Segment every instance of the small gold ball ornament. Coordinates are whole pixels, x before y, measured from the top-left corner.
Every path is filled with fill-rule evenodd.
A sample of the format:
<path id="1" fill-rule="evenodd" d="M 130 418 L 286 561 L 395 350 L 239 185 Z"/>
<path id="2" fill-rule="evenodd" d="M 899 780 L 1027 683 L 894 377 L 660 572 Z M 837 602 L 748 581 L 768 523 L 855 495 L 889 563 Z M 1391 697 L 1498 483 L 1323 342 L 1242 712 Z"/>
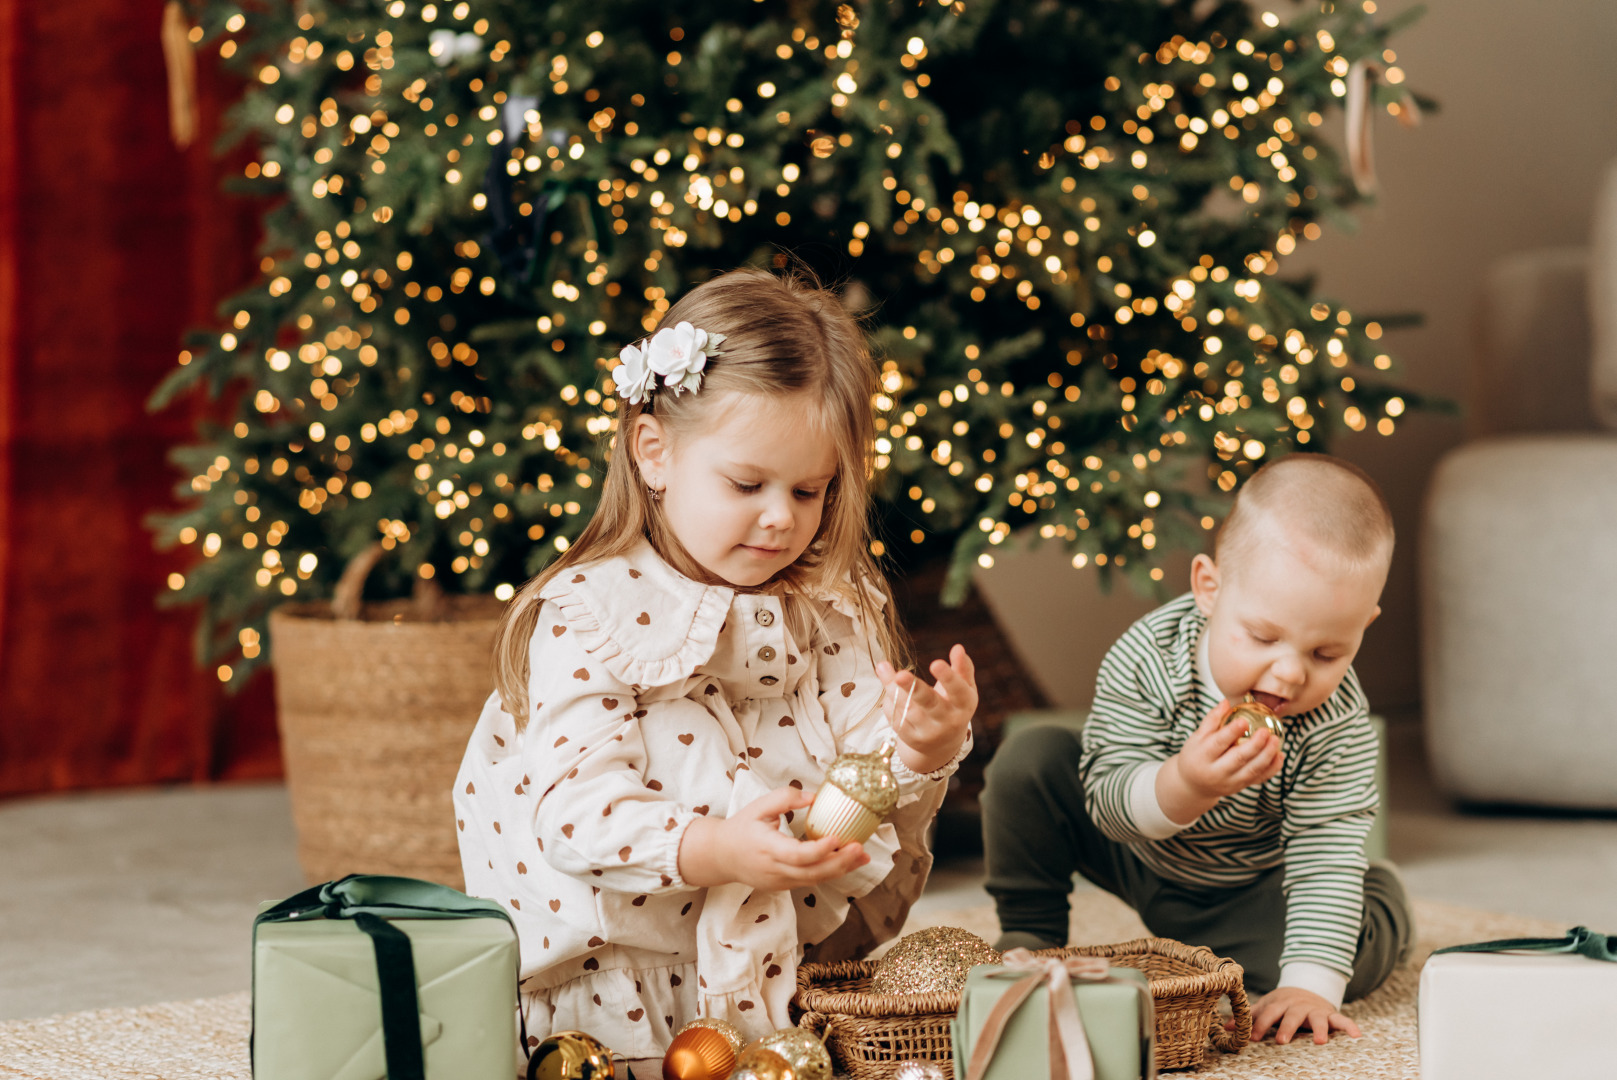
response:
<path id="1" fill-rule="evenodd" d="M 822 1040 L 807 1029 L 795 1028 L 780 1029 L 753 1042 L 752 1046 L 774 1052 L 787 1062 L 797 1080 L 832 1080 L 832 1063 L 828 1052 Z"/>
<path id="2" fill-rule="evenodd" d="M 730 1022 L 715 1018 L 700 1018 L 683 1026 L 673 1039 L 664 1057 L 662 1072 L 665 1080 L 724 1080 L 730 1073 L 746 1040 Z"/>
<path id="3" fill-rule="evenodd" d="M 948 1080 L 942 1066 L 936 1062 L 911 1059 L 900 1062 L 895 1068 L 892 1080 Z"/>
<path id="4" fill-rule="evenodd" d="M 804 835 L 810 841 L 834 835 L 845 842 L 864 842 L 875 832 L 881 821 L 896 805 L 898 798 L 898 784 L 890 765 L 894 744 L 889 740 L 878 753 L 870 754 L 845 753 L 837 757 L 828 769 L 805 820 Z"/>
<path id="5" fill-rule="evenodd" d="M 798 1080 L 797 1074 L 787 1060 L 775 1051 L 753 1044 L 744 1049 L 738 1057 L 734 1069 L 726 1080 Z"/>
<path id="6" fill-rule="evenodd" d="M 554 1033 L 541 1042 L 530 1057 L 527 1074 L 528 1080 L 616 1080 L 611 1051 L 595 1038 L 586 1033 L 574 1030 Z"/>
<path id="7" fill-rule="evenodd" d="M 976 965 L 1002 963 L 1001 955 L 981 938 L 963 929 L 952 927 L 932 927 L 905 936 L 879 961 L 870 988 L 872 992 L 886 994 L 957 993 L 963 990 L 969 970 Z"/>
<path id="8" fill-rule="evenodd" d="M 1264 727 L 1273 732 L 1277 741 L 1283 744 L 1284 738 L 1284 727 L 1282 718 L 1272 709 L 1255 698 L 1252 694 L 1248 693 L 1242 702 L 1234 706 L 1226 716 L 1223 724 L 1227 725 L 1238 720 L 1246 720 L 1248 727 L 1247 732 L 1240 737 L 1243 742 Z"/>

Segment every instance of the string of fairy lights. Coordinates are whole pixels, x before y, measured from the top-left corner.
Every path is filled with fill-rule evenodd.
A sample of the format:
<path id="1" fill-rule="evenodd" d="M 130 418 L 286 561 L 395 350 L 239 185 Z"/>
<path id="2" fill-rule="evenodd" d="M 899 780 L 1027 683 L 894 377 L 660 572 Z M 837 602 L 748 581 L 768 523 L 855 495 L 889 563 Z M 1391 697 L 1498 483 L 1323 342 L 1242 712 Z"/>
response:
<path id="1" fill-rule="evenodd" d="M 268 218 L 262 282 L 232 303 L 227 327 L 194 337 L 168 394 L 207 378 L 249 387 L 229 439 L 184 449 L 194 505 L 171 519 L 171 535 L 204 558 L 168 584 L 181 597 L 206 597 L 243 662 L 218 667 L 225 682 L 263 653 L 263 616 L 273 601 L 324 594 L 360 530 L 423 581 L 447 574 L 509 598 L 512 547 L 532 550 L 526 571 L 568 547 L 591 513 L 601 460 L 616 429 L 614 388 L 603 372 L 621 342 L 652 329 L 686 283 L 684 250 L 718 250 L 728 237 L 834 236 L 851 264 L 901 265 L 923 301 L 909 315 L 947 303 L 954 320 L 916 318 L 875 332 L 881 374 L 875 484 L 915 522 L 909 542 L 958 532 L 958 565 L 993 566 L 995 548 L 1024 528 L 1073 548 L 1072 565 L 1144 565 L 1217 521 L 1215 492 L 1230 492 L 1259 461 L 1290 446 L 1308 446 L 1334 427 L 1391 435 L 1411 400 L 1376 379 L 1392 365 L 1377 344 L 1384 331 L 1278 277 L 1281 260 L 1321 234 L 1312 206 L 1335 176 L 1334 154 L 1320 136 L 1324 95 L 1343 97 L 1351 63 L 1369 55 L 1385 64 L 1384 104 L 1395 115 L 1409 107 L 1395 55 L 1366 17 L 1375 3 L 1326 4 L 1283 25 L 1266 12 L 1245 37 L 1174 35 L 1103 81 L 1104 109 L 1071 118 L 1039 148 L 1020 186 L 939 167 L 955 154 L 946 118 L 932 98 L 967 7 L 945 1 L 864 47 L 861 26 L 874 12 L 839 6 L 827 27 L 780 23 L 774 36 L 754 32 L 745 81 L 718 92 L 712 114 L 667 123 L 659 102 L 701 73 L 697 31 L 671 25 L 663 42 L 646 35 L 649 62 L 638 67 L 644 85 L 615 85 L 601 73 L 646 58 L 598 28 L 519 51 L 509 12 L 497 4 L 390 2 L 371 14 L 301 11 L 293 26 L 210 3 L 193 35 L 256 80 L 242 122 L 260 133 L 242 180 L 287 202 Z M 1183 168 L 1202 169 L 1205 201 L 1249 225 L 1195 251 L 1186 229 Z M 828 182 L 849 159 L 877 162 L 830 217 L 816 211 Z M 1206 459 L 1206 493 L 1179 478 L 1188 454 Z M 1042 341 L 1017 338 L 1018 322 L 1038 326 Z M 504 251 L 487 221 L 506 219 Z"/>

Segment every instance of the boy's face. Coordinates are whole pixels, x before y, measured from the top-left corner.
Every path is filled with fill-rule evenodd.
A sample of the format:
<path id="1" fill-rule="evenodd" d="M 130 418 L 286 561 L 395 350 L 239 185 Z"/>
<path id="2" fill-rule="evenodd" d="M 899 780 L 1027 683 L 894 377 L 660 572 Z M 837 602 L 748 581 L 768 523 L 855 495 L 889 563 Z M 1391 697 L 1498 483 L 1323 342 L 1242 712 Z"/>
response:
<path id="1" fill-rule="evenodd" d="M 1201 611 L 1208 616 L 1207 629 L 1210 665 L 1219 690 L 1236 700 L 1249 692 L 1284 716 L 1302 715 L 1324 703 L 1336 690 L 1359 649 L 1365 629 L 1380 613 L 1378 601 L 1386 576 L 1385 566 L 1347 570 L 1339 569 L 1330 558 L 1292 541 L 1277 529 L 1274 542 L 1243 555 L 1238 572 L 1224 571 L 1206 555 L 1198 555 L 1192 566 L 1192 588 Z"/>

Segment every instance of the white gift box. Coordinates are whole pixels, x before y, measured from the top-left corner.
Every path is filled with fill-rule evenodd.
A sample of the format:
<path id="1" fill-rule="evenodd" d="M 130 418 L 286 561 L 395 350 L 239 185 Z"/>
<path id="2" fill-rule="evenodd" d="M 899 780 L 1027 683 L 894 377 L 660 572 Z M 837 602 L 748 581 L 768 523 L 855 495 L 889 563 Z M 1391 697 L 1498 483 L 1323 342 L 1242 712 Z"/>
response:
<path id="1" fill-rule="evenodd" d="M 1420 1080 L 1526 1080 L 1539 1077 L 1599 1077 L 1617 1075 L 1610 1030 L 1617 1021 L 1617 964 L 1569 954 L 1498 953 L 1451 953 L 1431 956 L 1422 971 L 1418 995 Z"/>

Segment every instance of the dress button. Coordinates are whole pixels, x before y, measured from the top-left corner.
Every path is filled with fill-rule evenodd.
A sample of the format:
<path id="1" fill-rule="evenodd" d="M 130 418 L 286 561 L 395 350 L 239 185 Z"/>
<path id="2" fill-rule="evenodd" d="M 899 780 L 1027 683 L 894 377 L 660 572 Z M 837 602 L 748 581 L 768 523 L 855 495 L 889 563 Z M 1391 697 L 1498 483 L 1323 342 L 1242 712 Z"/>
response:
<path id="1" fill-rule="evenodd" d="M 779 681 L 777 677 L 768 675 L 761 677 L 759 681 L 764 685 L 769 686 L 773 686 Z"/>
<path id="2" fill-rule="evenodd" d="M 766 627 L 771 626 L 775 620 L 775 615 L 771 610 L 765 609 L 761 609 L 756 612 L 755 617 L 759 625 Z"/>
<path id="3" fill-rule="evenodd" d="M 771 646 L 763 646 L 758 652 L 758 658 L 766 663 L 774 660 L 776 656 L 776 652 Z"/>

